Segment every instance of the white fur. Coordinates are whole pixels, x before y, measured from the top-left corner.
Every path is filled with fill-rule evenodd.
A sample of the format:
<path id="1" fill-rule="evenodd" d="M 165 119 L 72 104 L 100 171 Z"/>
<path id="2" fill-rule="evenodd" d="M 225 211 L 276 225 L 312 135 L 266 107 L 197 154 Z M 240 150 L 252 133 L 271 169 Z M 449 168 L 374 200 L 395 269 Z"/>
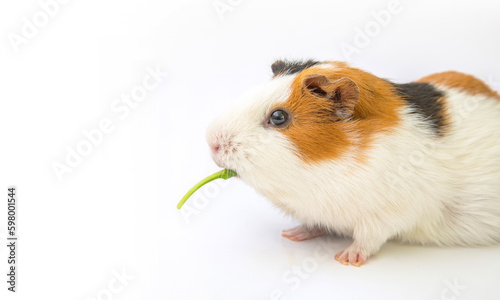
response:
<path id="1" fill-rule="evenodd" d="M 290 93 L 290 84 L 295 75 L 275 78 L 260 90 L 248 96 L 250 102 L 233 110 L 212 124 L 207 133 L 208 144 L 219 143 L 224 146 L 214 158 L 220 166 L 237 171 L 241 179 L 253 187 L 280 208 L 309 227 L 320 228 L 355 238 L 349 249 L 367 256 L 376 252 L 385 241 L 392 239 L 413 243 L 445 245 L 482 245 L 500 242 L 500 101 L 484 96 L 475 96 L 441 87 L 446 94 L 446 104 L 450 124 L 442 137 L 435 136 L 427 123 L 407 107 L 400 112 L 403 120 L 402 124 L 390 133 L 380 134 L 372 146 L 364 152 L 366 159 L 361 162 L 358 158 L 359 150 L 354 146 L 341 159 L 310 165 L 299 159 L 296 148 L 286 137 L 275 130 L 263 126 L 270 107 L 277 102 L 285 101 Z"/>

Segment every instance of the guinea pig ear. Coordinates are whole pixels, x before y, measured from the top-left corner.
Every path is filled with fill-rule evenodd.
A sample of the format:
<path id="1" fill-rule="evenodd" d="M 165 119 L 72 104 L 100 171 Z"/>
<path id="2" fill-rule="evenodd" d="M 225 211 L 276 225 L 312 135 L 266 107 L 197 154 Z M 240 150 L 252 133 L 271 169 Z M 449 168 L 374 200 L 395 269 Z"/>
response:
<path id="1" fill-rule="evenodd" d="M 303 85 L 309 93 L 317 97 L 324 98 L 331 100 L 333 104 L 335 115 L 342 119 L 350 118 L 354 112 L 354 108 L 359 98 L 359 89 L 355 82 L 348 78 L 342 78 L 333 82 L 323 75 L 309 75 L 303 81 Z"/>
<path id="2" fill-rule="evenodd" d="M 285 62 L 281 60 L 276 60 L 271 66 L 272 71 L 274 76 L 277 76 L 285 72 L 286 68 L 286 62 Z"/>

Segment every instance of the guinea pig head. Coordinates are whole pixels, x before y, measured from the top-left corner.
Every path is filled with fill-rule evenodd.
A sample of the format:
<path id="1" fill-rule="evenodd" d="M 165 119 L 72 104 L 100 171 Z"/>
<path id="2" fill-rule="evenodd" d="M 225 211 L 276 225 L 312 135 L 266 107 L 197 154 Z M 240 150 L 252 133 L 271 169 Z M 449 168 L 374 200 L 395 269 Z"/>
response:
<path id="1" fill-rule="evenodd" d="M 321 73 L 321 68 L 311 68 L 296 74 L 284 74 L 277 76 L 258 89 L 244 96 L 244 104 L 231 110 L 213 122 L 207 130 L 207 139 L 213 159 L 218 166 L 236 171 L 242 179 L 255 187 L 259 186 L 263 188 L 265 180 L 276 182 L 281 177 L 285 183 L 288 176 L 297 176 L 297 172 L 311 164 L 319 163 L 325 160 L 335 159 L 347 151 L 354 138 L 352 134 L 352 118 L 359 95 L 358 87 L 354 81 L 346 77 L 334 78 Z"/>

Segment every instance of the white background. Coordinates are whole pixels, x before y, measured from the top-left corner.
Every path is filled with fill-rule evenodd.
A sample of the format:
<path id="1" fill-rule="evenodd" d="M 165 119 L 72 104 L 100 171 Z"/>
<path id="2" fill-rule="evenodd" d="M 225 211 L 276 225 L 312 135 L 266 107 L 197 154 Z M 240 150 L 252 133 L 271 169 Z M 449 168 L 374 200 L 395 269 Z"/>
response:
<path id="1" fill-rule="evenodd" d="M 397 82 L 406 82 L 434 72 L 453 69 L 473 74 L 500 89 L 499 1 L 399 1 L 402 11 L 396 14 L 356 53 L 347 58 L 340 45 L 355 45 L 356 30 L 375 25 L 373 13 L 386 9 L 389 1 L 307 1 L 221 0 L 232 7 L 220 15 L 214 7 L 214 1 L 166 1 L 162 0 L 68 1 L 17 50 L 8 39 L 10 33 L 21 34 L 25 18 L 31 21 L 42 8 L 36 0 L 24 1 L 3 1 L 0 5 L 0 102 L 0 190 L 4 194 L 0 211 L 0 236 L 3 246 L 6 236 L 6 187 L 12 184 L 18 187 L 19 238 L 18 293 L 6 292 L 7 248 L 0 246 L 0 299 L 22 299 L 270 299 L 273 292 L 291 299 L 500 299 L 500 246 L 477 248 L 418 247 L 389 243 L 362 268 L 342 266 L 332 256 L 349 244 L 349 240 L 333 239 L 321 247 L 326 238 L 297 243 L 280 238 L 280 231 L 295 224 L 236 178 L 207 187 L 186 203 L 192 214 L 177 210 L 175 206 L 186 191 L 200 179 L 219 169 L 210 160 L 204 137 L 205 127 L 244 91 L 271 78 L 270 64 L 277 58 L 303 58 L 348 60 L 354 65 Z M 82 132 L 97 129 L 102 119 L 111 119 L 115 129 L 59 182 L 51 164 L 65 162 L 68 150 L 86 139 Z M 138 86 L 147 75 L 147 69 L 159 66 L 164 74 L 159 85 L 123 119 L 112 109 L 113 103 Z M 117 282 L 115 273 L 125 272 L 129 279 Z"/>

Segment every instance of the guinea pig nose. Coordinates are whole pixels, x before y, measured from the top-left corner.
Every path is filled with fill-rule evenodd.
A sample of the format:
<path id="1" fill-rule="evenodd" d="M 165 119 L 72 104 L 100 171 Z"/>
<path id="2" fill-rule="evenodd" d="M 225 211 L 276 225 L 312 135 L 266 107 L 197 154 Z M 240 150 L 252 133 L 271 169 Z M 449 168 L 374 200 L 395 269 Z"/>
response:
<path id="1" fill-rule="evenodd" d="M 213 152 L 215 153 L 219 152 L 219 151 L 221 147 L 221 145 L 220 144 L 216 142 L 217 143 L 212 144 L 212 146 L 211 147 Z"/>

